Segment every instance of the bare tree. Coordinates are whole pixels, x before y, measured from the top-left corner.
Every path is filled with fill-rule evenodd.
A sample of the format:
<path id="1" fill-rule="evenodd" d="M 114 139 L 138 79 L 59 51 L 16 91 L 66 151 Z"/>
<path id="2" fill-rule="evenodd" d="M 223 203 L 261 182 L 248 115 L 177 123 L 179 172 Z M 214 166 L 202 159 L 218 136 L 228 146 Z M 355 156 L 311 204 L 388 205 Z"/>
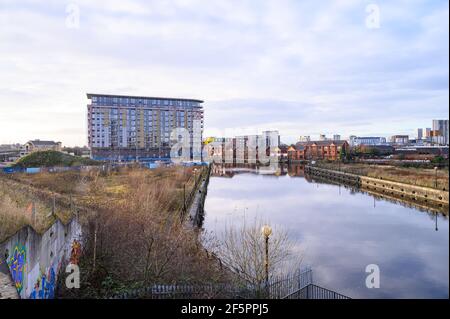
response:
<path id="1" fill-rule="evenodd" d="M 237 275 L 246 284 L 251 286 L 257 290 L 262 290 L 265 285 L 266 276 L 265 267 L 265 260 L 266 256 L 265 247 L 265 239 L 261 232 L 261 228 L 265 224 L 262 220 L 256 219 L 250 224 L 244 223 L 241 227 L 226 226 L 222 239 L 217 242 L 215 247 L 211 247 L 221 259 L 224 264 Z M 281 274 L 292 256 L 291 252 L 294 243 L 288 238 L 288 232 L 275 226 L 269 240 L 268 261 L 269 259 L 269 279 Z"/>

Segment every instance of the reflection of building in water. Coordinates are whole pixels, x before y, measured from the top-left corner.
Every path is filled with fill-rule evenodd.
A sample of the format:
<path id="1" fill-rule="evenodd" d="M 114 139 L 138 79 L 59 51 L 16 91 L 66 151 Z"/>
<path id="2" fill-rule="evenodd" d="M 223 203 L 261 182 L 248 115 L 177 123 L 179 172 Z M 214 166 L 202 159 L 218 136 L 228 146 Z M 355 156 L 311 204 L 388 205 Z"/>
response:
<path id="1" fill-rule="evenodd" d="M 288 173 L 289 176 L 294 177 L 305 177 L 305 175 L 304 170 L 305 166 L 300 164 L 291 164 L 286 166 Z"/>
<path id="2" fill-rule="evenodd" d="M 448 215 L 448 204 L 446 207 L 438 205 L 432 204 L 430 201 L 426 202 L 422 202 L 417 200 L 413 201 L 406 197 L 398 197 L 391 195 L 379 193 L 374 190 L 361 189 L 361 188 L 350 185 L 344 184 L 340 182 L 321 176 L 305 174 L 305 178 L 309 183 L 328 184 L 341 185 L 350 190 L 349 194 L 354 194 L 361 193 L 366 194 L 373 197 L 394 203 L 399 204 L 405 207 L 412 208 L 416 209 L 423 212 L 432 213 L 440 213 L 444 215 Z"/>
<path id="3" fill-rule="evenodd" d="M 279 158 L 281 155 L 281 150 L 279 147 L 280 137 L 278 131 L 266 131 L 261 135 L 253 135 L 237 136 L 233 138 L 222 138 L 210 137 L 205 140 L 205 152 L 208 157 L 207 161 L 216 163 L 237 164 L 265 163 L 272 162 L 278 162 Z"/>
<path id="4" fill-rule="evenodd" d="M 274 177 L 286 175 L 287 173 L 287 166 L 283 165 L 276 165 L 272 166 L 268 165 L 259 165 L 254 163 L 242 164 L 218 164 L 213 164 L 211 172 L 212 176 L 232 177 L 237 174 L 253 174 L 267 176 L 274 176 Z"/>

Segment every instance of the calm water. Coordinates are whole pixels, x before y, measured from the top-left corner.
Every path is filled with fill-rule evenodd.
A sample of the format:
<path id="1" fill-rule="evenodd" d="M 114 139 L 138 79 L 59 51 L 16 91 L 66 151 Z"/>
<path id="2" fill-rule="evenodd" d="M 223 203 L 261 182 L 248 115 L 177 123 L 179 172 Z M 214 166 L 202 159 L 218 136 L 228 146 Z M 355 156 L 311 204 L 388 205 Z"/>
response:
<path id="1" fill-rule="evenodd" d="M 205 207 L 204 229 L 219 234 L 223 232 L 225 223 L 239 224 L 256 216 L 271 223 L 287 229 L 295 244 L 295 252 L 302 255 L 304 265 L 312 266 L 315 283 L 354 298 L 449 298 L 449 223 L 447 217 L 421 211 L 384 200 L 374 200 L 372 196 L 349 189 L 342 186 L 309 182 L 304 177 L 290 176 L 261 175 L 248 172 L 240 172 L 230 177 L 211 176 Z M 365 285 L 366 275 L 365 269 L 368 264 L 377 264 L 380 269 L 380 289 L 368 289 Z"/>

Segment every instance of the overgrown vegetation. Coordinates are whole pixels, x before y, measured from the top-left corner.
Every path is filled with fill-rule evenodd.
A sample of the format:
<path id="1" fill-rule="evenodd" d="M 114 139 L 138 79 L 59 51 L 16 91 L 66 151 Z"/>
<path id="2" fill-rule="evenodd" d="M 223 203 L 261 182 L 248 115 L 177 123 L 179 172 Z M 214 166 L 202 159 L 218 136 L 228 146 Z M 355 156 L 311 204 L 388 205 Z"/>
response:
<path id="1" fill-rule="evenodd" d="M 74 156 L 60 152 L 51 150 L 47 151 L 36 151 L 21 158 L 11 166 L 16 167 L 24 168 L 37 167 L 51 167 L 70 166 L 93 165 L 98 165 L 102 163 L 88 158 L 84 158 L 79 156 Z"/>
<path id="2" fill-rule="evenodd" d="M 45 174 L 33 175 L 29 181 L 34 185 L 45 186 L 72 194 L 78 203 L 95 211 L 85 226 L 83 252 L 80 262 L 82 289 L 74 290 L 60 290 L 60 297 L 75 298 L 104 298 L 135 288 L 154 284 L 225 282 L 226 273 L 220 269 L 219 263 L 204 251 L 195 231 L 183 225 L 180 216 L 180 211 L 183 206 L 184 185 L 187 193 L 192 190 L 194 179 L 192 168 L 172 167 L 152 170 L 136 168 L 124 168 L 117 171 L 108 172 L 94 171 L 84 176 L 77 176 L 72 173 Z M 53 176 L 53 181 L 48 183 Z"/>
<path id="3" fill-rule="evenodd" d="M 319 164 L 331 169 L 344 171 L 350 173 L 388 180 L 398 182 L 420 186 L 435 188 L 437 182 L 438 189 L 444 189 L 448 191 L 449 187 L 449 173 L 448 169 L 439 169 L 436 171 L 433 169 L 418 168 L 412 167 L 402 167 L 386 165 L 362 164 L 357 163 L 353 164 L 333 163 L 327 163 L 323 162 Z"/>
<path id="4" fill-rule="evenodd" d="M 134 167 L 126 167 L 111 171 L 96 169 L 85 172 L 71 171 L 56 173 L 24 174 L 16 174 L 2 179 L 10 183 L 17 183 L 24 188 L 12 190 L 8 197 L 1 195 L 0 212 L 8 214 L 9 229 L 18 228 L 22 225 L 31 223 L 26 204 L 30 198 L 20 199 L 21 194 L 26 194 L 25 188 L 38 189 L 40 193 L 49 194 L 57 193 L 62 199 L 69 200 L 78 206 L 90 211 L 84 218 L 82 252 L 79 262 L 81 273 L 81 289 L 66 290 L 64 285 L 59 285 L 58 298 L 107 298 L 136 288 L 152 286 L 153 284 L 178 285 L 185 283 L 191 285 L 231 284 L 240 278 L 242 282 L 261 286 L 263 254 L 260 254 L 264 247 L 259 227 L 237 231 L 230 230 L 226 240 L 220 245 L 213 246 L 218 249 L 205 250 L 209 245 L 208 241 L 200 237 L 197 230 L 183 223 L 181 213 L 184 201 L 184 195 L 194 190 L 195 176 L 200 179 L 205 170 L 200 168 L 195 175 L 192 167 L 174 167 L 151 170 Z M 282 232 L 278 232 L 271 238 L 270 263 L 271 274 L 275 274 L 289 246 Z M 257 252 L 258 258 L 245 261 Z M 203 299 L 217 296 L 215 295 L 202 295 Z M 250 267 L 242 266 L 245 262 L 251 263 Z M 21 205 L 15 205 L 13 201 L 21 201 Z M 229 270 L 240 271 L 239 276 Z M 246 253 L 239 259 L 240 251 Z M 2 235 L 12 235 L 10 231 Z M 218 259 L 219 255 L 223 258 L 223 262 Z"/>
<path id="5" fill-rule="evenodd" d="M 237 275 L 237 283 L 243 286 L 252 286 L 257 297 L 263 296 L 265 292 L 266 278 L 266 262 L 265 239 L 261 232 L 262 228 L 266 223 L 259 219 L 256 219 L 252 222 L 244 221 L 240 227 L 235 227 L 231 225 L 226 226 L 220 239 L 208 242 L 209 248 L 217 254 L 225 265 Z M 292 251 L 294 244 L 289 238 L 288 234 L 283 228 L 275 227 L 269 239 L 268 252 L 268 275 L 270 280 L 291 270 L 300 268 L 301 260 L 295 259 Z"/>
<path id="6" fill-rule="evenodd" d="M 49 214 L 52 210 L 53 201 L 50 193 L 46 196 L 42 196 L 43 192 L 35 193 L 27 186 L 0 178 L 0 242 L 12 235 L 24 226 L 30 226 L 39 233 L 45 232 L 55 220 L 55 218 L 59 218 L 63 221 L 67 221 L 69 211 L 56 205 L 55 215 Z"/>

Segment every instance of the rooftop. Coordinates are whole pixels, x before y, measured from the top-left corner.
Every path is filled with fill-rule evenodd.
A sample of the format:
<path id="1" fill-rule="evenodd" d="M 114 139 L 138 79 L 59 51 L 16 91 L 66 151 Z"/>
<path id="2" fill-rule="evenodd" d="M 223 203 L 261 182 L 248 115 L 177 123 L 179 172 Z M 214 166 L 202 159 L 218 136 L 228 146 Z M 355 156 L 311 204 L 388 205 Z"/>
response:
<path id="1" fill-rule="evenodd" d="M 90 99 L 93 97 L 104 97 L 121 98 L 125 98 L 146 99 L 162 100 L 183 101 L 188 101 L 201 103 L 205 102 L 203 100 L 195 99 L 178 98 L 158 97 L 141 96 L 125 95 L 121 95 L 103 94 L 87 93 L 87 98 Z"/>
<path id="2" fill-rule="evenodd" d="M 31 143 L 35 145 L 56 145 L 60 142 L 48 141 L 43 141 L 38 139 L 36 140 L 32 140 L 28 142 Z"/>

